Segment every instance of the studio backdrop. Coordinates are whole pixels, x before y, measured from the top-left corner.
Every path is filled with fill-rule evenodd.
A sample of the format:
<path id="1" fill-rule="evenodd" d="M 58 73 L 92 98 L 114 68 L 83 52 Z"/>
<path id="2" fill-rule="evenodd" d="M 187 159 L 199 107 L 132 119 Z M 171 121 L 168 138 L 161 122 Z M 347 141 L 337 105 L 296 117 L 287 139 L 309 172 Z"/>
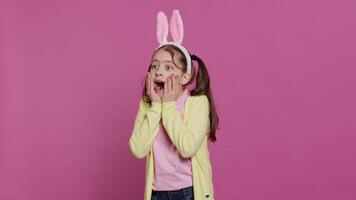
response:
<path id="1" fill-rule="evenodd" d="M 0 200 L 143 200 L 146 160 L 134 158 L 128 144 L 142 91 L 142 82 L 148 68 L 152 54 L 158 44 L 156 38 L 156 13 L 161 10 L 169 14 L 174 9 L 179 9 L 184 21 L 184 46 L 192 53 L 202 58 L 207 66 L 211 80 L 211 85 L 220 120 L 216 143 L 209 142 L 215 196 L 216 200 L 352 200 L 356 199 L 356 60 L 356 2 L 351 0 L 330 1 L 318 0 L 238 0 L 221 1 L 201 0 L 194 1 L 81 0 L 1 0 L 0 9 Z"/>

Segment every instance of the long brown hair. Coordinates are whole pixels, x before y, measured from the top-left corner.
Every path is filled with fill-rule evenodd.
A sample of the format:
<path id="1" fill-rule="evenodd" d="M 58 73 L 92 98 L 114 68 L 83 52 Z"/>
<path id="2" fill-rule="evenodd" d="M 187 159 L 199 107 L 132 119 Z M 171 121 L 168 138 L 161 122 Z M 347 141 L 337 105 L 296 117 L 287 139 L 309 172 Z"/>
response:
<path id="1" fill-rule="evenodd" d="M 213 142 L 217 141 L 216 134 L 216 129 L 218 129 L 219 119 L 216 109 L 211 89 L 210 84 L 210 80 L 208 72 L 206 66 L 201 58 L 195 55 L 191 55 L 191 59 L 198 62 L 198 68 L 195 85 L 194 89 L 190 91 L 190 95 L 192 96 L 207 95 L 209 102 L 209 112 L 210 126 L 209 139 Z M 185 57 L 181 50 L 173 45 L 164 45 L 155 51 L 152 56 L 153 58 L 154 53 L 161 49 L 166 51 L 171 54 L 174 64 L 176 64 L 173 57 L 178 56 L 177 60 L 178 60 L 183 68 L 181 69 L 185 74 L 187 71 L 187 62 Z M 151 101 L 149 97 L 146 93 L 146 79 L 142 83 L 144 86 L 142 93 L 143 100 L 151 106 Z M 191 78 L 186 85 L 190 84 L 194 79 L 196 72 L 192 62 L 191 74 Z M 150 65 L 147 71 L 150 71 Z"/>

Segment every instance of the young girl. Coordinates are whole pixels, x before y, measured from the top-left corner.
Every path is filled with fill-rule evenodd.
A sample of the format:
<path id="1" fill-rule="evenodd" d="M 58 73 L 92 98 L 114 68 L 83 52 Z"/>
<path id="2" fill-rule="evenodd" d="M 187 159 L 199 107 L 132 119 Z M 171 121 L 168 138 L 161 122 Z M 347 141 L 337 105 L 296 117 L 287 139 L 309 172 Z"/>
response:
<path id="1" fill-rule="evenodd" d="M 209 76 L 204 62 L 197 56 L 191 55 L 181 44 L 183 40 L 183 24 L 178 10 L 174 10 L 171 18 L 170 29 L 174 42 L 167 42 L 168 30 L 168 20 L 162 11 L 157 14 L 157 37 L 160 44 L 153 54 L 151 63 L 145 80 L 146 84 L 143 91 L 143 96 L 139 104 L 139 110 L 136 117 L 134 127 L 129 142 L 130 149 L 135 156 L 140 159 L 146 157 L 146 179 L 144 200 L 214 200 L 214 194 L 212 180 L 212 171 L 208 146 L 208 138 L 215 143 L 219 119 L 216 112 L 210 85 Z M 192 60 L 197 61 L 199 65 L 195 82 L 195 88 L 190 92 L 186 86 L 194 81 L 195 71 Z"/>

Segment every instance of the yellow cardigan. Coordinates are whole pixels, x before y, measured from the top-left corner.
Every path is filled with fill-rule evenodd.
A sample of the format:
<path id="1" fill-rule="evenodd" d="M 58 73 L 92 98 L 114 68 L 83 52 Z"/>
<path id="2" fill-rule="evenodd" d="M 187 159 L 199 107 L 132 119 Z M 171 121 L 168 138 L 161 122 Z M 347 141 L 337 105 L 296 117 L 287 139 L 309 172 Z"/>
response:
<path id="1" fill-rule="evenodd" d="M 184 109 L 184 121 L 180 118 L 178 109 L 175 101 L 169 101 L 161 103 L 157 102 L 153 102 L 151 107 L 141 99 L 139 105 L 139 109 L 136 117 L 132 134 L 129 140 L 130 149 L 134 156 L 140 159 L 146 157 L 146 170 L 145 185 L 144 200 L 151 200 L 152 185 L 154 176 L 154 165 L 152 145 L 159 129 L 159 123 L 162 117 L 163 125 L 168 135 L 182 157 L 191 159 L 192 167 L 194 198 L 196 200 L 214 200 L 214 193 L 212 181 L 212 170 L 210 160 L 210 156 L 208 148 L 209 114 L 209 102 L 206 95 L 188 96 Z"/>

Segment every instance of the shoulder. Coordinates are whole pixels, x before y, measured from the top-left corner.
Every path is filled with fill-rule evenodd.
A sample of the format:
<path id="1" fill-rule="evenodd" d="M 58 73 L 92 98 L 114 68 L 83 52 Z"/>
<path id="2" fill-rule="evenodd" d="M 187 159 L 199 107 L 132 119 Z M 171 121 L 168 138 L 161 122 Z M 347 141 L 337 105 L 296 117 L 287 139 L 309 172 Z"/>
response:
<path id="1" fill-rule="evenodd" d="M 193 120 L 197 120 L 201 122 L 206 120 L 202 120 L 205 119 L 209 120 L 209 117 L 210 105 L 208 97 L 205 95 L 201 95 L 197 96 L 189 96 L 189 98 L 187 100 L 186 111 L 185 109 L 187 116 L 187 121 Z"/>
<path id="2" fill-rule="evenodd" d="M 209 99 L 208 99 L 207 95 L 199 95 L 197 96 L 189 96 L 188 101 L 189 104 L 207 104 L 209 103 Z"/>
<path id="3" fill-rule="evenodd" d="M 205 95 L 199 95 L 197 96 L 189 96 L 189 98 L 187 100 L 187 109 L 190 110 L 200 110 L 205 108 L 208 109 L 209 107 L 209 100 L 207 96 Z"/>

